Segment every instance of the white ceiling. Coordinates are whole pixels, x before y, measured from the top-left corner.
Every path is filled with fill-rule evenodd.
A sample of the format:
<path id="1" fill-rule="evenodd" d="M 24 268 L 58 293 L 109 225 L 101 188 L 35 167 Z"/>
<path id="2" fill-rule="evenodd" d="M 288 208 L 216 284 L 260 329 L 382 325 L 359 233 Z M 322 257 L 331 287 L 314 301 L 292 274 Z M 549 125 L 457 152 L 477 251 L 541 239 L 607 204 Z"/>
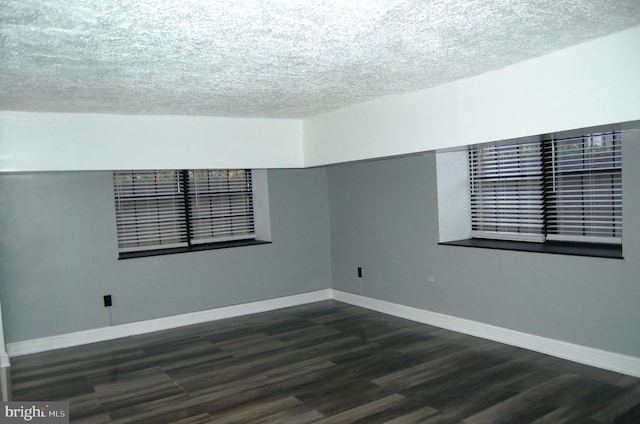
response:
<path id="1" fill-rule="evenodd" d="M 640 0 L 547 0 L 527 1 L 503 0 L 241 0 L 2 0 L 0 4 L 0 110 L 63 112 L 94 112 L 134 114 L 301 118 L 351 105 L 379 96 L 422 89 L 499 68 L 640 24 Z M 608 66 L 595 62 L 584 66 Z"/>

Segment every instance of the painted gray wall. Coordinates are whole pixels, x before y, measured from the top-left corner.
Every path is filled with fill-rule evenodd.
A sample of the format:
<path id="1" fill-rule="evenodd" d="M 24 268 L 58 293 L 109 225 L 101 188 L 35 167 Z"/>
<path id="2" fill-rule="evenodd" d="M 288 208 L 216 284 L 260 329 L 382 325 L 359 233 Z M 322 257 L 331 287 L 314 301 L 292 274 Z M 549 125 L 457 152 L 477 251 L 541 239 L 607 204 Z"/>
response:
<path id="1" fill-rule="evenodd" d="M 640 161 L 640 138 L 637 132 L 623 135 L 624 260 L 607 259 L 492 250 L 438 245 L 438 216 L 435 154 L 333 166 L 328 168 L 333 288 L 354 293 L 361 292 L 356 267 L 363 266 L 362 290 L 365 296 L 587 346 L 640 357 L 640 306 L 640 226 L 636 222 L 640 216 L 640 167 L 634 165 Z M 436 277 L 435 284 L 427 281 L 429 275 Z"/>
<path id="2" fill-rule="evenodd" d="M 330 288 L 331 272 L 326 169 L 276 170 L 268 171 L 272 244 L 124 260 L 117 260 L 117 241 L 111 172 L 76 172 L 20 174 L 4 174 L 0 176 L 0 296 L 2 300 L 6 341 L 13 342 L 162 317 Z M 103 308 L 103 294 L 112 294 L 114 307 Z"/>
<path id="3" fill-rule="evenodd" d="M 640 135 L 624 134 L 624 260 L 617 260 L 498 251 L 437 245 L 438 237 L 436 166 L 434 154 L 312 169 L 268 171 L 273 244 L 118 261 L 110 172 L 0 174 L 0 289 L 7 342 L 13 342 L 307 292 L 330 287 L 354 293 L 361 292 L 355 268 L 364 267 L 363 293 L 367 296 L 597 348 L 640 356 L 640 308 L 636 307 L 640 294 L 640 226 L 630 224 L 640 216 L 640 167 L 632 165 L 640 159 Z M 114 306 L 106 310 L 102 305 L 102 294 L 113 294 Z M 429 275 L 436 277 L 436 283 L 426 282 Z"/>

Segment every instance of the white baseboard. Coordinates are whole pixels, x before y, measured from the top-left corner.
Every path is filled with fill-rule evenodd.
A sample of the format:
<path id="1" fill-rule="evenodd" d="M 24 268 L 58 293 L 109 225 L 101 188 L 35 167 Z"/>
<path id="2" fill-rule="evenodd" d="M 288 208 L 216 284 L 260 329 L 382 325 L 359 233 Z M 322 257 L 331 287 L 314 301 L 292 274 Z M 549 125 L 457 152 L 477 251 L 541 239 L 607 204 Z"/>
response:
<path id="1" fill-rule="evenodd" d="M 326 289 L 317 291 L 260 301 L 195 312 L 162 318 L 112 326 L 30 340 L 8 343 L 7 350 L 10 357 L 14 357 L 69 347 L 98 342 L 158 331 L 234 317 L 247 315 L 331 299 L 331 289 Z"/>
<path id="2" fill-rule="evenodd" d="M 465 319 L 397 304 L 358 295 L 337 290 L 331 289 L 331 299 L 346 303 L 441 328 L 535 351 L 575 362 L 584 364 L 629 375 L 640 378 L 640 358 L 556 340 Z"/>
<path id="3" fill-rule="evenodd" d="M 640 358 L 556 340 L 452 316 L 397 304 L 367 297 L 332 289 L 325 289 L 318 291 L 208 310 L 161 318 L 24 341 L 8 343 L 6 359 L 0 353 L 0 365 L 9 363 L 9 357 L 19 356 L 153 332 L 212 321 L 274 310 L 331 299 L 395 316 L 486 339 L 519 347 L 580 363 L 633 376 L 640 377 Z"/>

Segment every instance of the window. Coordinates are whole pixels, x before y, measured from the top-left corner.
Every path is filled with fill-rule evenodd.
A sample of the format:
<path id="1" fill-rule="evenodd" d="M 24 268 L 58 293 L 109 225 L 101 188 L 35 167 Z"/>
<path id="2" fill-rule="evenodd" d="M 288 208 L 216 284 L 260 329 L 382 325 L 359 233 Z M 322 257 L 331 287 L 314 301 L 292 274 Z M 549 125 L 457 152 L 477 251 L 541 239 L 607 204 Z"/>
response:
<path id="1" fill-rule="evenodd" d="M 169 253 L 235 245 L 240 241 L 255 240 L 254 200 L 251 170 L 237 169 L 220 169 L 216 170 L 175 170 L 119 171 L 113 172 L 113 178 L 119 251 L 121 258 L 145 256 L 150 252 Z"/>
<path id="2" fill-rule="evenodd" d="M 619 133 L 612 132 L 555 140 L 474 146 L 469 148 L 469 183 L 471 214 L 471 237 L 519 241 L 621 244 L 622 228 L 622 175 L 621 138 Z"/>
<path id="3" fill-rule="evenodd" d="M 620 135 L 615 133 L 609 134 L 595 134 L 584 137 L 545 142 L 544 156 L 546 165 L 545 172 L 546 233 L 549 240 L 600 242 L 605 243 L 621 243 L 622 229 L 622 161 Z"/>
<path id="4" fill-rule="evenodd" d="M 469 148 L 469 163 L 472 236 L 479 237 L 513 239 L 532 241 L 542 241 L 544 221 L 543 212 L 543 170 L 541 160 L 541 147 L 539 143 L 523 143 L 512 145 L 495 145 Z"/>

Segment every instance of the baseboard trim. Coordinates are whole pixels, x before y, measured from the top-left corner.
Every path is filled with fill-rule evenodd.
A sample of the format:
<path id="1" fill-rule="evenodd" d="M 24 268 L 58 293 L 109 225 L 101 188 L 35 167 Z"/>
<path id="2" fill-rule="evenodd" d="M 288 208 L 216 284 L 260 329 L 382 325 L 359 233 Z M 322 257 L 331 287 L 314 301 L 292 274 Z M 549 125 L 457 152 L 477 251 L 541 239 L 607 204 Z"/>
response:
<path id="1" fill-rule="evenodd" d="M 30 340 L 8 343 L 7 350 L 9 357 L 14 357 L 58 349 L 104 341 L 165 330 L 196 324 L 264 312 L 331 299 L 331 293 L 330 289 L 316 291 L 277 298 L 189 313 L 162 318 L 117 325 L 77 332 Z"/>
<path id="2" fill-rule="evenodd" d="M 402 305 L 332 289 L 331 290 L 331 299 L 399 317 L 449 330 L 519 347 L 584 364 L 637 377 L 640 377 L 640 358 L 570 343 L 534 335 L 470 320 Z"/>
<path id="3" fill-rule="evenodd" d="M 0 366 L 10 366 L 10 357 L 14 357 L 143 334 L 191 325 L 296 306 L 330 299 L 445 329 L 523 348 L 580 363 L 633 376 L 640 377 L 640 358 L 552 339 L 439 313 L 402 305 L 332 289 L 326 289 L 312 292 L 201 311 L 174 316 L 106 327 L 31 340 L 7 343 L 7 353 L 0 353 Z"/>

